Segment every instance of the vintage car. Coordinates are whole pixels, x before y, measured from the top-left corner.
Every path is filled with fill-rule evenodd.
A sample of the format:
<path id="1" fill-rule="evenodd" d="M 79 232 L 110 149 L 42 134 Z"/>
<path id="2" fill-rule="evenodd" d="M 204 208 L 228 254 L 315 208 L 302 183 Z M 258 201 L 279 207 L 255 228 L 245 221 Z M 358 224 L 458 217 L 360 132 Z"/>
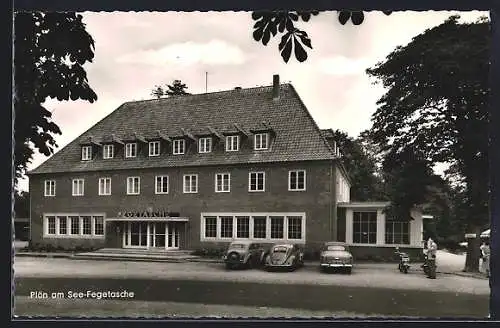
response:
<path id="1" fill-rule="evenodd" d="M 266 270 L 277 269 L 284 269 L 295 270 L 300 267 L 304 266 L 303 252 L 299 245 L 293 244 L 274 244 L 264 255 L 264 266 Z"/>
<path id="2" fill-rule="evenodd" d="M 245 268 L 260 267 L 262 263 L 262 255 L 264 251 L 263 246 L 257 243 L 249 241 L 234 241 L 230 243 L 223 257 L 226 269 Z"/>
<path id="3" fill-rule="evenodd" d="M 321 252 L 320 259 L 320 270 L 323 272 L 329 269 L 339 269 L 351 275 L 353 264 L 353 257 L 349 250 L 348 245 L 342 242 L 326 242 Z"/>

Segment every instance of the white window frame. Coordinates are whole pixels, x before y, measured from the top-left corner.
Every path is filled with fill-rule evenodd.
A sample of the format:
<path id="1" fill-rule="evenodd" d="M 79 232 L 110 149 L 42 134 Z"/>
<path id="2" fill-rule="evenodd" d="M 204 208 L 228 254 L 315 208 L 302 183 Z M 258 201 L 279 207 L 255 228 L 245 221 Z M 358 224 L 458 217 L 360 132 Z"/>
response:
<path id="1" fill-rule="evenodd" d="M 157 175 L 159 176 L 155 176 L 155 194 L 168 194 L 169 192 L 169 176 L 167 175 Z M 163 184 L 165 178 L 166 180 L 167 186 L 167 190 L 165 191 L 161 190 L 160 192 L 158 189 L 159 186 L 163 187 Z M 158 183 L 158 179 L 160 179 L 160 186 Z"/>
<path id="2" fill-rule="evenodd" d="M 125 158 L 133 158 L 137 157 L 137 148 L 138 146 L 136 142 L 132 142 L 134 143 L 126 143 L 125 146 Z"/>
<path id="3" fill-rule="evenodd" d="M 302 169 L 299 169 L 295 170 L 290 170 L 288 174 L 288 191 L 306 191 L 307 181 L 306 170 Z M 303 172 L 304 174 L 304 181 L 303 188 L 298 188 L 299 183 L 298 182 L 298 175 L 299 172 Z M 297 174 L 297 179 L 296 188 L 292 189 L 292 173 L 293 173 Z"/>
<path id="4" fill-rule="evenodd" d="M 248 191 L 251 192 L 265 192 L 266 179 L 265 172 L 263 171 L 251 171 L 253 172 L 249 172 L 248 181 Z M 261 173 L 263 180 L 263 182 L 262 189 L 258 189 L 258 177 Z M 252 179 L 252 175 L 256 175 L 255 179 L 256 179 L 255 189 L 252 189 L 252 182 L 251 184 Z"/>
<path id="5" fill-rule="evenodd" d="M 230 136 L 226 136 L 225 143 L 225 150 L 228 152 L 235 151 L 239 151 L 240 145 L 240 136 L 238 135 L 228 135 Z M 233 139 L 234 140 L 236 140 L 236 147 L 233 147 L 234 145 Z"/>
<path id="6" fill-rule="evenodd" d="M 181 155 L 185 153 L 185 140 L 183 139 L 174 139 L 173 142 L 173 155 Z"/>
<path id="7" fill-rule="evenodd" d="M 72 196 L 84 196 L 84 179 L 80 178 L 76 178 L 78 179 L 72 179 Z"/>
<path id="8" fill-rule="evenodd" d="M 218 193 L 229 193 L 231 190 L 231 174 L 226 172 L 227 173 L 216 173 L 215 176 L 215 192 Z M 221 185 L 222 189 L 217 188 L 219 187 L 217 182 L 219 177 L 221 177 Z M 224 189 L 224 186 L 225 178 L 227 178 L 227 190 Z"/>
<path id="9" fill-rule="evenodd" d="M 385 234 L 384 239 L 385 237 L 384 243 L 388 245 L 411 245 L 411 223 L 408 221 L 397 221 L 385 219 Z M 394 243 L 395 235 L 400 235 L 402 236 L 407 235 L 408 239 L 408 243 Z M 407 228 L 406 232 L 403 228 L 405 224 Z M 397 233 L 395 227 L 399 226 L 401 229 L 397 229 Z M 389 236 L 391 237 L 389 241 Z M 390 226 L 390 229 L 387 227 Z"/>
<path id="10" fill-rule="evenodd" d="M 104 145 L 103 146 L 103 159 L 110 159 L 114 158 L 114 145 L 112 144 L 106 144 Z"/>
<path id="11" fill-rule="evenodd" d="M 269 134 L 267 133 L 258 133 L 254 135 L 254 150 L 265 150 L 269 149 Z M 265 148 L 263 145 L 265 142 Z"/>
<path id="12" fill-rule="evenodd" d="M 378 215 L 378 211 L 374 210 L 354 209 L 352 213 L 352 224 L 351 231 L 352 244 L 359 245 L 375 245 L 377 244 L 379 224 Z M 363 213 L 370 213 L 370 215 L 374 215 L 375 221 L 371 216 L 370 220 L 375 222 L 375 227 L 374 231 L 370 231 L 370 225 L 368 225 L 368 230 L 367 232 L 361 231 L 360 233 L 372 234 L 375 233 L 375 240 L 372 242 L 368 242 L 366 243 L 358 241 L 355 241 L 355 237 L 356 233 L 355 228 L 355 218 L 357 213 L 359 213 L 362 217 Z"/>
<path id="13" fill-rule="evenodd" d="M 278 212 L 265 212 L 261 213 L 257 212 L 253 213 L 241 212 L 217 213 L 209 212 L 200 214 L 200 241 L 221 241 L 244 240 L 248 240 L 258 242 L 272 243 L 279 242 L 287 242 L 299 244 L 305 244 L 306 240 L 306 226 L 307 220 L 305 212 L 290 212 L 286 213 Z M 271 217 L 283 217 L 283 238 L 278 239 L 274 238 L 271 238 Z M 301 222 L 300 239 L 289 238 L 289 218 L 301 218 Z M 233 217 L 233 228 L 232 237 L 221 237 L 221 217 Z M 264 217 L 266 224 L 266 234 L 265 238 L 254 238 L 255 226 L 254 219 L 258 217 Z M 238 237 L 238 217 L 249 217 L 249 238 Z M 206 218 L 216 218 L 216 237 L 206 237 Z"/>
<path id="14" fill-rule="evenodd" d="M 106 217 L 105 213 L 43 213 L 43 237 L 50 239 L 62 238 L 73 239 L 77 238 L 80 239 L 104 239 L 106 234 Z M 83 217 L 91 217 L 91 234 L 83 234 Z M 95 234 L 96 219 L 102 217 L 103 224 L 103 234 Z M 55 219 L 55 234 L 49 234 L 48 220 L 51 216 Z M 78 224 L 78 233 L 72 233 L 72 217 L 76 217 Z M 66 223 L 66 234 L 60 234 L 61 220 Z"/>
<path id="15" fill-rule="evenodd" d="M 148 144 L 148 151 L 149 157 L 153 157 L 160 156 L 161 150 L 160 145 L 161 147 L 160 141 L 150 141 Z"/>
<path id="16" fill-rule="evenodd" d="M 98 179 L 98 195 L 101 196 L 106 196 L 111 195 L 112 191 L 111 186 L 111 177 L 103 177 Z M 106 192 L 106 188 L 109 184 L 109 193 Z M 101 187 L 102 185 L 102 189 L 101 191 Z"/>
<path id="17" fill-rule="evenodd" d="M 56 195 L 56 180 L 45 180 L 44 183 L 44 196 L 47 197 L 55 197 Z"/>
<path id="18" fill-rule="evenodd" d="M 81 147 L 81 160 L 83 161 L 87 161 L 92 159 L 92 146 L 86 145 Z"/>
<path id="19" fill-rule="evenodd" d="M 210 137 L 203 137 L 198 140 L 198 152 L 201 153 L 210 153 L 212 150 L 212 138 Z"/>
<path id="20" fill-rule="evenodd" d="M 198 174 L 184 174 L 183 177 L 183 193 L 198 193 Z M 192 185 L 192 181 L 194 176 L 195 178 L 196 183 L 195 185 L 195 189 L 193 192 Z M 185 187 L 187 187 L 186 180 L 187 177 L 190 177 L 189 182 L 189 190 Z"/>
<path id="21" fill-rule="evenodd" d="M 127 177 L 127 191 L 126 189 L 127 195 L 139 195 L 140 193 L 140 177 L 136 176 L 130 176 L 132 177 Z M 137 181 L 137 190 L 131 190 L 131 186 L 133 188 L 135 184 L 135 181 Z"/>

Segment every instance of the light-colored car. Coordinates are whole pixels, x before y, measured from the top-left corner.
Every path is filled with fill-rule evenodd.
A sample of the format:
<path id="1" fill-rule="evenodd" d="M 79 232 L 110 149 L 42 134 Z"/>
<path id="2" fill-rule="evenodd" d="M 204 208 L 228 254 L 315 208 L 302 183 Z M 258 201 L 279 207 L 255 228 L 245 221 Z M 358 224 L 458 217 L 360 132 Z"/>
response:
<path id="1" fill-rule="evenodd" d="M 349 250 L 349 246 L 345 243 L 341 242 L 326 242 L 323 247 L 320 257 L 320 270 L 323 272 L 329 269 L 338 269 L 343 271 L 349 274 L 351 274 L 353 266 L 353 257 Z"/>
<path id="2" fill-rule="evenodd" d="M 299 245 L 287 243 L 280 243 L 272 246 L 268 252 L 264 254 L 264 265 L 266 270 L 277 269 L 282 269 L 295 270 L 300 267 L 304 266 L 304 254 L 302 250 Z"/>
<path id="3" fill-rule="evenodd" d="M 223 260 L 227 269 L 243 268 L 247 268 L 260 267 L 262 263 L 262 256 L 264 249 L 262 245 L 254 242 L 248 241 L 234 241 L 230 243 L 230 244 L 223 257 Z"/>

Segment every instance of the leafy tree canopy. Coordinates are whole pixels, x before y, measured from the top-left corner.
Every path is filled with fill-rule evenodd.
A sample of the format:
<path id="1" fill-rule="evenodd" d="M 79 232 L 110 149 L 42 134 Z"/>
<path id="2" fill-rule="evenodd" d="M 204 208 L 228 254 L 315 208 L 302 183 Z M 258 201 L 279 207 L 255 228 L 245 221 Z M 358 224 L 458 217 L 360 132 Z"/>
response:
<path id="1" fill-rule="evenodd" d="M 16 14 L 14 18 L 14 30 L 15 34 L 14 45 L 14 84 L 15 88 L 14 103 L 15 114 L 14 123 L 16 184 L 18 178 L 23 175 L 34 154 L 33 147 L 46 156 L 51 155 L 57 145 L 54 138 L 54 134 L 62 134 L 59 126 L 51 120 L 52 113 L 42 105 L 48 97 L 60 100 L 85 100 L 91 102 L 97 101 L 97 96 L 88 84 L 87 75 L 83 66 L 87 62 L 92 62 L 94 55 L 94 41 L 85 29 L 85 25 L 82 21 L 82 16 L 74 13 L 56 13 L 22 12 Z"/>
<path id="2" fill-rule="evenodd" d="M 157 85 L 151 92 L 151 95 L 157 98 L 174 96 L 183 95 L 188 95 L 191 93 L 186 92 L 187 87 L 185 83 L 184 85 L 181 80 L 174 80 L 171 85 L 166 85 L 166 88 Z"/>
<path id="3" fill-rule="evenodd" d="M 407 45 L 398 47 L 381 63 L 367 70 L 368 75 L 377 78 L 388 90 L 377 103 L 378 108 L 372 118 L 373 126 L 370 132 L 373 140 L 385 150 L 395 154 L 404 153 L 409 147 L 419 153 L 419 161 L 442 162 L 451 163 L 456 173 L 463 177 L 469 210 L 469 223 L 473 226 L 481 224 L 488 220 L 487 202 L 488 198 L 488 95 L 489 91 L 488 78 L 490 36 L 488 23 L 484 20 L 473 23 L 460 23 L 457 16 L 452 16 L 442 24 L 417 36 Z"/>

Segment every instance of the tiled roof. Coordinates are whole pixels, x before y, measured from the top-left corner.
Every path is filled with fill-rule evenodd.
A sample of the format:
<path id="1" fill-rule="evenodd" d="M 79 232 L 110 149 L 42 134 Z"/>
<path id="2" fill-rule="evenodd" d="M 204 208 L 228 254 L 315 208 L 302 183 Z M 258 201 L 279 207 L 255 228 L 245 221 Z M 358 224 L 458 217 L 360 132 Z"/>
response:
<path id="1" fill-rule="evenodd" d="M 271 86 L 235 90 L 132 102 L 125 103 L 59 151 L 28 174 L 95 171 L 121 169 L 213 165 L 317 160 L 330 160 L 335 158 L 334 153 L 291 84 L 281 84 L 279 99 L 273 99 Z M 228 133 L 245 133 L 253 139 L 251 132 L 269 130 L 274 139 L 269 150 L 257 151 L 248 146 L 241 147 L 238 152 L 225 152 L 221 150 L 200 154 L 194 151 L 181 155 L 163 154 L 157 157 L 141 157 L 124 159 L 122 155 L 112 159 L 95 158 L 89 161 L 81 161 L 81 145 L 87 143 L 119 142 L 139 138 L 149 140 L 165 136 L 169 139 L 182 137 L 188 134 L 195 137 L 210 134 L 215 131 L 219 138 Z"/>

